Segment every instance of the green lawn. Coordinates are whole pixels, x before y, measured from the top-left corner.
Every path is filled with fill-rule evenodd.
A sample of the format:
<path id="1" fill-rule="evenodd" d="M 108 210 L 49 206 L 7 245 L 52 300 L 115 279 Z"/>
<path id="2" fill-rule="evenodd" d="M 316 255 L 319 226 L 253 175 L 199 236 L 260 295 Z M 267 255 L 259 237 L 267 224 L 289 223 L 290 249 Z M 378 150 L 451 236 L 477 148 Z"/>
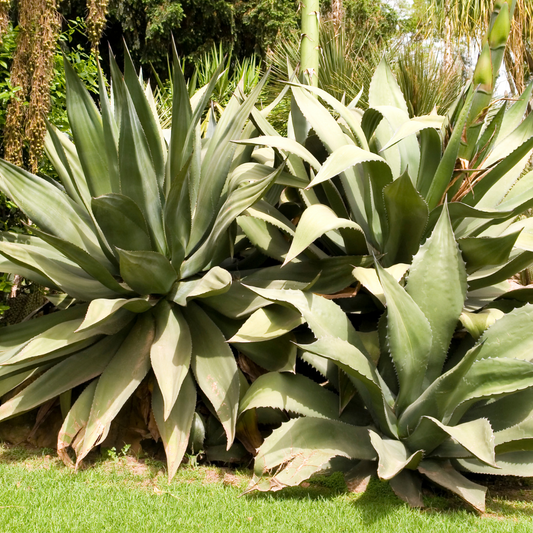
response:
<path id="1" fill-rule="evenodd" d="M 239 497 L 247 483 L 247 475 L 212 467 L 183 467 L 170 485 L 166 480 L 163 464 L 152 460 L 139 461 L 128 456 L 98 461 L 84 471 L 75 472 L 64 466 L 52 452 L 34 452 L 0 445 L 0 533 L 112 532 L 236 532 L 385 532 L 530 532 L 533 528 L 533 489 L 527 484 L 512 491 L 506 489 L 504 496 L 488 498 L 488 512 L 482 518 L 467 510 L 454 498 L 431 496 L 426 499 L 427 509 L 414 511 L 395 498 L 387 483 L 372 482 L 366 493 L 357 495 L 347 493 L 337 488 L 318 484 L 274 494 L 257 494 Z"/>

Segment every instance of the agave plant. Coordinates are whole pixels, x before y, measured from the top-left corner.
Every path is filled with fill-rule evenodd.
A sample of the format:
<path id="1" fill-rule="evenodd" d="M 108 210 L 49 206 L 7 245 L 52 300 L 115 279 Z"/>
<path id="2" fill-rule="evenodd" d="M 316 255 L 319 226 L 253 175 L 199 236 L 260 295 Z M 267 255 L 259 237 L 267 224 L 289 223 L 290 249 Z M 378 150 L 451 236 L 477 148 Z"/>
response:
<path id="1" fill-rule="evenodd" d="M 383 292 L 386 309 L 372 331 L 362 321 L 358 331 L 345 313 L 332 301 L 309 292 L 260 288 L 252 290 L 278 305 L 254 312 L 232 340 L 257 341 L 268 332 L 269 338 L 283 334 L 299 319 L 305 321 L 315 337 L 314 343 L 299 344 L 300 356 L 329 380 L 322 386 L 305 376 L 286 373 L 268 373 L 256 380 L 242 399 L 240 410 L 243 415 L 257 408 L 272 407 L 300 415 L 276 428 L 259 448 L 255 463 L 255 475 L 248 490 L 276 490 L 299 484 L 318 471 L 341 469 L 349 480 L 366 475 L 373 469 L 382 480 L 388 480 L 398 496 L 414 506 L 422 506 L 421 479 L 426 479 L 455 493 L 479 511 L 484 511 L 486 489 L 462 475 L 467 472 L 523 476 L 533 476 L 533 364 L 531 360 L 533 337 L 530 332 L 533 308 L 530 304 L 518 307 L 498 320 L 476 341 L 464 332 L 455 332 L 466 294 L 467 272 L 454 236 L 450 216 L 445 206 L 431 235 L 413 258 L 406 284 L 397 282 L 394 276 L 376 262 L 376 276 Z M 263 477 L 268 471 L 276 471 L 272 478 Z"/>
<path id="2" fill-rule="evenodd" d="M 223 426 L 229 448 L 234 440 L 241 376 L 231 349 L 211 316 L 206 297 L 211 297 L 219 312 L 240 306 L 242 301 L 224 302 L 214 298 L 231 288 L 232 274 L 219 265 L 231 266 L 236 237 L 235 219 L 269 190 L 279 175 L 279 170 L 257 179 L 237 170 L 249 158 L 249 150 L 231 143 L 255 130 L 246 121 L 265 80 L 259 82 L 247 99 L 236 92 L 219 119 L 202 139 L 200 132 L 201 118 L 219 73 L 190 99 L 183 75 L 175 56 L 172 128 L 165 132 L 159 124 L 151 90 L 137 75 L 130 58 L 126 58 L 123 76 L 112 58 L 112 99 L 108 95 L 104 78 L 100 73 L 100 112 L 70 65 L 65 63 L 68 84 L 67 105 L 74 142 L 50 126 L 45 146 L 61 180 L 61 184 L 29 173 L 0 160 L 0 189 L 20 207 L 32 222 L 26 235 L 3 232 L 0 237 L 0 272 L 16 272 L 70 298 L 66 309 L 4 329 L 0 343 L 0 397 L 15 389 L 20 391 L 0 406 L 0 421 L 15 416 L 60 395 L 66 416 L 57 441 L 60 455 L 68 462 L 67 447 L 75 449 L 78 465 L 92 448 L 104 440 L 116 415 L 146 376 L 153 376 L 153 414 L 167 454 L 170 478 L 174 475 L 185 452 L 197 401 L 196 381 L 203 398 Z M 82 384 L 87 385 L 71 406 L 70 390 Z"/>
<path id="3" fill-rule="evenodd" d="M 293 110 L 287 138 L 282 137 L 259 115 L 255 120 L 263 136 L 241 142 L 270 148 L 288 157 L 286 170 L 306 184 L 297 193 L 286 193 L 279 208 L 299 220 L 290 248 L 275 254 L 287 264 L 316 240 L 321 250 L 331 256 L 377 254 L 384 267 L 408 263 L 431 232 L 447 199 L 453 227 L 466 262 L 472 303 L 477 290 L 494 287 L 502 293 L 510 289 L 498 285 L 529 265 L 533 258 L 530 242 L 530 221 L 515 222 L 516 216 L 533 205 L 533 173 L 524 174 L 533 148 L 533 115 L 524 118 L 533 87 L 533 82 L 512 105 L 493 103 L 491 99 L 508 32 L 513 5 L 500 2 L 472 80 L 447 116 L 432 114 L 410 119 L 405 99 L 386 62 L 382 61 L 374 74 L 369 90 L 369 108 L 363 111 L 355 107 L 356 101 L 346 105 L 320 88 L 292 84 Z M 271 236 L 280 230 L 290 234 L 290 227 L 269 228 Z M 268 169 L 257 163 L 254 168 L 266 175 Z M 272 236 L 269 251 L 277 249 Z M 362 271 L 358 281 L 365 285 Z"/>

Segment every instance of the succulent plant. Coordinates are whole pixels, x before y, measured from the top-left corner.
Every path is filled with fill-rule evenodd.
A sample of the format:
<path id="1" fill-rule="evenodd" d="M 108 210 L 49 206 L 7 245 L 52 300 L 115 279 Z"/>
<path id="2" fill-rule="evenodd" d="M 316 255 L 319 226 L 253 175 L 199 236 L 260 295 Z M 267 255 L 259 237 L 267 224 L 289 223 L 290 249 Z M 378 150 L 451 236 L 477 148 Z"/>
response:
<path id="1" fill-rule="evenodd" d="M 423 506 L 420 489 L 421 477 L 455 493 L 479 511 L 484 511 L 486 489 L 464 476 L 464 472 L 525 476 L 533 475 L 531 444 L 533 436 L 533 365 L 531 354 L 533 339 L 530 332 L 533 308 L 530 304 L 519 306 L 499 319 L 477 339 L 456 329 L 466 294 L 467 272 L 454 236 L 450 217 L 445 203 L 433 232 L 414 257 L 406 283 L 401 283 L 376 260 L 376 283 L 381 289 L 386 309 L 372 330 L 367 324 L 357 330 L 353 321 L 332 301 L 310 292 L 253 287 L 255 293 L 277 304 L 253 313 L 231 340 L 255 342 L 268 330 L 270 338 L 285 332 L 304 320 L 315 338 L 314 342 L 298 343 L 301 358 L 321 373 L 327 381 L 321 385 L 308 377 L 287 373 L 268 373 L 257 379 L 243 397 L 240 408 L 241 417 L 257 408 L 278 408 L 297 415 L 273 431 L 259 448 L 255 462 L 255 475 L 248 490 L 279 490 L 287 486 L 297 485 L 317 472 L 340 469 L 350 481 L 365 476 L 373 470 L 381 479 L 388 480 L 398 496 L 413 506 Z M 265 473 L 274 471 L 274 477 L 264 477 Z"/>
<path id="2" fill-rule="evenodd" d="M 27 234 L 2 233 L 0 237 L 0 271 L 19 273 L 62 295 L 64 309 L 2 330 L 0 345 L 0 396 L 15 389 L 20 391 L 0 406 L 0 420 L 5 420 L 60 395 L 66 415 L 59 436 L 58 451 L 68 461 L 67 447 L 75 449 L 78 465 L 93 447 L 104 440 L 117 413 L 147 375 L 151 377 L 153 414 L 167 454 L 170 478 L 174 475 L 185 452 L 197 401 L 196 382 L 205 401 L 224 428 L 228 449 L 234 440 L 242 374 L 220 328 L 210 317 L 231 307 L 230 315 L 261 299 L 251 293 L 224 303 L 214 297 L 230 290 L 233 275 L 226 269 L 238 265 L 239 251 L 249 245 L 248 241 L 236 243 L 236 218 L 269 190 L 282 170 L 274 170 L 259 178 L 238 170 L 249 159 L 249 150 L 231 142 L 250 135 L 255 129 L 247 120 L 265 80 L 261 81 L 246 99 L 238 89 L 217 123 L 211 123 L 205 136 L 200 135 L 201 118 L 218 75 L 190 99 L 176 55 L 175 59 L 172 129 L 161 130 L 149 85 L 144 85 L 127 55 L 123 76 L 112 58 L 112 98 L 108 94 L 104 78 L 100 73 L 100 112 L 81 81 L 66 61 L 68 115 L 72 130 L 73 141 L 50 125 L 45 148 L 60 178 L 60 183 L 25 171 L 0 160 L 0 189 L 21 208 L 31 221 Z M 85 383 L 85 388 L 70 406 L 70 390 Z M 211 296 L 216 312 L 204 302 Z"/>
<path id="3" fill-rule="evenodd" d="M 292 83 L 293 107 L 287 138 L 280 137 L 262 116 L 255 119 L 262 136 L 240 141 L 247 144 L 269 147 L 288 159 L 286 171 L 300 181 L 298 193 L 285 194 L 278 209 L 299 221 L 290 246 L 284 250 L 277 245 L 279 232 L 290 233 L 290 228 L 270 226 L 262 247 L 287 264 L 313 243 L 330 257 L 377 254 L 384 267 L 408 263 L 433 229 L 446 199 L 455 234 L 467 265 L 469 288 L 469 305 L 476 309 L 483 306 L 483 296 L 510 291 L 506 281 L 533 261 L 530 220 L 515 221 L 518 215 L 533 206 L 533 173 L 527 170 L 533 147 L 533 115 L 527 113 L 533 82 L 512 105 L 492 100 L 495 82 L 509 30 L 510 7 L 507 2 L 498 2 L 487 41 L 470 82 L 446 117 L 433 114 L 410 119 L 406 102 L 387 63 L 383 60 L 376 70 L 369 88 L 369 107 L 364 111 L 356 107 L 357 99 L 347 104 L 337 100 L 322 89 Z M 360 282 L 365 286 L 365 272 L 361 271 Z"/>

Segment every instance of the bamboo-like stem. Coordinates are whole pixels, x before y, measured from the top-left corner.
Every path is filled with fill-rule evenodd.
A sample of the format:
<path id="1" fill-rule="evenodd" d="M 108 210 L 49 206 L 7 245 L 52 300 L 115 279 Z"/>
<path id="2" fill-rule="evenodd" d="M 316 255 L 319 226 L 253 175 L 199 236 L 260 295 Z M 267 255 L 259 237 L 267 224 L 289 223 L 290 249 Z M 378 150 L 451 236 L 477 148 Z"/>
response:
<path id="1" fill-rule="evenodd" d="M 311 85 L 318 86 L 319 56 L 320 52 L 319 45 L 319 0 L 303 0 L 301 6 L 302 13 L 301 18 L 302 39 L 300 55 L 301 59 L 301 70 Z"/>

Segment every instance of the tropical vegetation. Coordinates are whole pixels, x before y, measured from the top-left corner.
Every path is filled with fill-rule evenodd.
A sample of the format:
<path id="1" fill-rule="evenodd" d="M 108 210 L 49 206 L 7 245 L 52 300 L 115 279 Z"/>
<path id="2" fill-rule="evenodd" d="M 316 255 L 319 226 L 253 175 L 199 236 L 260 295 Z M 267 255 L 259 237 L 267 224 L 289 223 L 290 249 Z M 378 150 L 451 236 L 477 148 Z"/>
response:
<path id="1" fill-rule="evenodd" d="M 24 230 L 0 233 L 0 271 L 40 283 L 58 309 L 2 329 L 0 349 L 0 422 L 56 400 L 63 416 L 57 446 L 61 459 L 78 467 L 94 447 L 104 442 L 121 411 L 136 402 L 144 425 L 141 434 L 163 442 L 171 479 L 187 452 L 205 451 L 209 461 L 238 462 L 255 455 L 255 476 L 247 490 L 276 490 L 301 483 L 317 473 L 340 471 L 353 487 L 373 474 L 388 481 L 397 495 L 414 507 L 422 506 L 421 480 L 427 480 L 457 494 L 480 513 L 485 509 L 485 488 L 467 477 L 469 473 L 532 476 L 533 364 L 530 357 L 533 290 L 511 280 L 533 264 L 533 226 L 522 214 L 533 207 L 531 82 L 511 103 L 494 96 L 518 0 L 496 1 L 472 79 L 443 96 L 419 86 L 400 62 L 393 72 L 386 59 L 376 63 L 368 88 L 335 95 L 320 80 L 318 3 L 306 3 L 301 63 L 287 61 L 285 85 L 267 102 L 268 73 L 261 78 L 254 62 L 231 63 L 218 48 L 205 57 L 189 82 L 173 47 L 170 84 L 159 78 L 156 92 L 126 51 L 122 73 L 113 54 L 109 59 L 110 83 L 97 65 L 99 106 L 68 60 L 64 59 L 68 123 L 61 129 L 47 122 L 44 146 L 52 170 L 47 176 L 30 156 L 33 173 L 7 161 L 0 161 L 0 191 L 26 215 Z M 276 128 L 269 118 L 279 105 L 286 107 L 286 128 Z M 98 34 L 95 18 L 89 31 Z M 401 87 L 394 74 L 404 75 Z"/>

